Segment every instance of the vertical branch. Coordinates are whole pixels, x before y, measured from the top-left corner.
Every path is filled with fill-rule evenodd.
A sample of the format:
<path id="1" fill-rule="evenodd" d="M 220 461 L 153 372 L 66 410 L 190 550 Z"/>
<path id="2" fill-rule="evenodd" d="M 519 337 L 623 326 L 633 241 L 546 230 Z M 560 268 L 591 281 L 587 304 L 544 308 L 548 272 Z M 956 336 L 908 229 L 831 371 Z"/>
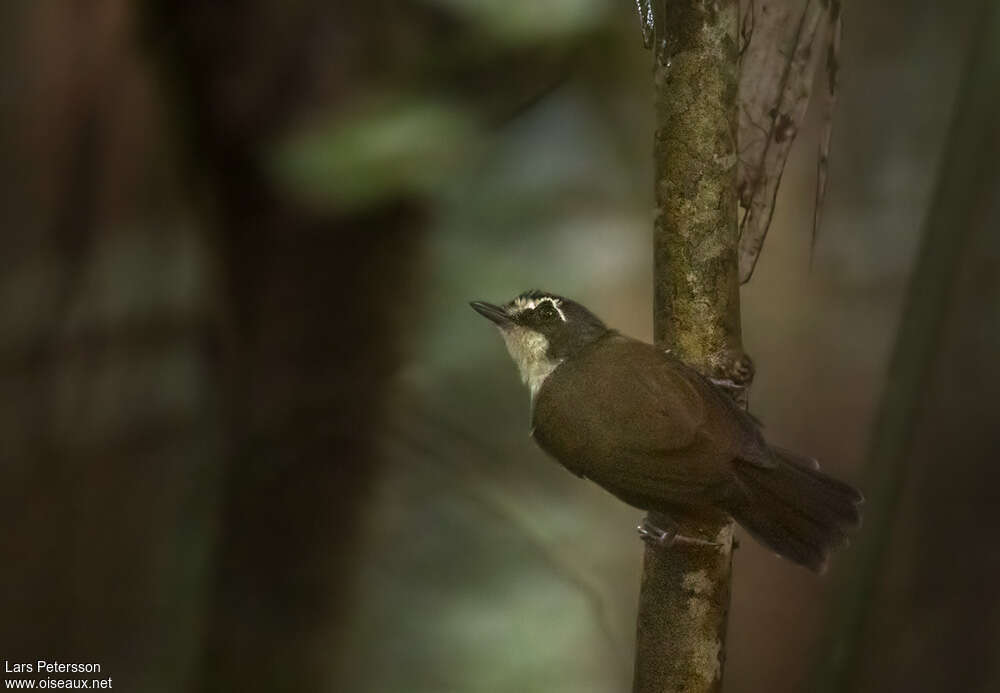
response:
<path id="1" fill-rule="evenodd" d="M 745 388 L 752 376 L 752 367 L 741 345 L 737 259 L 736 135 L 737 123 L 739 1 L 660 0 L 654 74 L 656 92 L 655 191 L 658 210 L 654 233 L 654 333 L 657 341 L 709 376 L 728 379 Z M 681 535 L 714 541 L 713 547 L 679 542 L 667 549 L 647 546 L 640 594 L 634 691 L 640 693 L 720 691 L 731 577 L 732 520 L 714 512 L 675 517 Z"/>

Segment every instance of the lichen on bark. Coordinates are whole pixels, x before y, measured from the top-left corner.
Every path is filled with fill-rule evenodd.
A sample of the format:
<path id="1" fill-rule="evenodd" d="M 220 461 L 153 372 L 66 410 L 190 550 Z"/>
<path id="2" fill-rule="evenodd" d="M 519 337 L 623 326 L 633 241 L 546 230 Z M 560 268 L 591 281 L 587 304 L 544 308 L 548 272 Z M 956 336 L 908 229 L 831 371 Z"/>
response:
<path id="1" fill-rule="evenodd" d="M 656 214 L 654 233 L 654 333 L 656 341 L 705 374 L 747 386 L 753 369 L 742 348 L 740 331 L 736 173 L 737 155 L 739 2 L 735 0 L 661 0 L 655 45 L 656 134 L 654 143 Z M 732 520 L 720 512 L 702 512 L 673 518 L 683 535 L 704 540 L 709 544 L 679 542 L 668 548 L 646 547 L 639 607 L 634 693 L 705 693 L 721 690 L 731 569 Z"/>
<path id="2" fill-rule="evenodd" d="M 735 180 L 737 158 L 738 2 L 666 1 L 664 53 L 655 63 L 656 109 L 657 127 L 654 146 L 657 212 L 654 239 L 654 333 L 657 340 L 673 349 L 682 358 L 712 375 L 731 375 L 742 352 L 739 322 L 739 284 L 736 270 L 737 232 L 737 200 Z"/>

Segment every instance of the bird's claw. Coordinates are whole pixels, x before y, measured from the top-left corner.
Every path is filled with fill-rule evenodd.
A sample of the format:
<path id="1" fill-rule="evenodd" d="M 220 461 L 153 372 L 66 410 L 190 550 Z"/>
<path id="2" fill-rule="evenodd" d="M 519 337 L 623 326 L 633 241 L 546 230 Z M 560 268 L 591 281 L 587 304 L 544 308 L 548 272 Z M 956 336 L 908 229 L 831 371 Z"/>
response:
<path id="1" fill-rule="evenodd" d="M 699 546 L 718 547 L 720 543 L 686 535 L 679 534 L 675 525 L 671 524 L 666 529 L 654 524 L 647 516 L 637 527 L 638 534 L 643 541 L 649 545 L 664 548 L 679 544 Z"/>
<path id="2" fill-rule="evenodd" d="M 677 537 L 677 530 L 675 526 L 664 529 L 650 522 L 649 518 L 645 518 L 637 527 L 638 534 L 642 540 L 648 544 L 663 547 L 667 547 L 673 544 Z"/>
<path id="3" fill-rule="evenodd" d="M 737 391 L 745 389 L 745 386 L 737 383 L 733 380 L 728 378 L 709 378 L 709 381 L 716 386 L 724 389 Z"/>

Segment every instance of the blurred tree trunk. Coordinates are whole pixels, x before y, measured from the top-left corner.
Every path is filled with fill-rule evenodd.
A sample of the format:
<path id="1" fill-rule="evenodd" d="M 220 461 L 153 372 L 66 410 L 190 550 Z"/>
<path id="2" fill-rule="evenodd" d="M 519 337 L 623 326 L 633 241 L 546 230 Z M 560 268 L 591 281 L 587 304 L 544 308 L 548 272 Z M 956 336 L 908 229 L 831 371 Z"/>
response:
<path id="1" fill-rule="evenodd" d="M 737 47 L 739 2 L 730 0 L 709 7 L 693 0 L 666 0 L 655 43 L 656 129 L 654 152 L 658 212 L 654 234 L 654 334 L 657 342 L 706 374 L 748 385 L 752 370 L 741 344 L 737 260 L 736 154 L 738 62 Z M 704 692 L 721 690 L 731 578 L 732 521 L 722 513 L 675 517 L 680 534 L 716 543 L 712 546 L 678 542 L 669 548 L 646 547 L 639 605 L 635 679 L 635 693 Z"/>
<path id="2" fill-rule="evenodd" d="M 0 506 L 4 515 L 3 570 L 0 574 L 0 642 L 9 661 L 44 659 L 98 662 L 119 688 L 131 690 L 314 690 L 332 684 L 338 625 L 350 601 L 353 555 L 367 493 L 379 467 L 369 444 L 376 433 L 382 388 L 399 360 L 402 339 L 394 317 L 412 307 L 423 216 L 422 204 L 405 194 L 366 210 L 310 209 L 282 197 L 262 169 L 268 149 L 305 112 L 350 106 L 352 92 L 391 58 L 372 60 L 370 48 L 386 30 L 384 8 L 315 2 L 135 3 L 104 0 L 92 3 L 4 3 L 5 84 L 17 85 L 17 98 L 2 103 L 4 228 L 0 249 L 6 268 L 0 280 L 0 376 L 5 394 L 0 420 Z M 168 90 L 141 50 L 136 9 L 169 77 Z"/>
<path id="3" fill-rule="evenodd" d="M 996 680 L 995 650 L 1000 632 L 1000 611 L 997 607 L 995 577 L 1000 571 L 1000 553 L 991 537 L 1000 491 L 995 403 L 1000 397 L 1000 372 L 995 363 L 1000 343 L 1000 155 L 1000 90 L 1000 4 L 985 2 L 940 170 L 936 193 L 926 220 L 921 251 L 914 271 L 870 451 L 866 527 L 859 537 L 862 569 L 848 580 L 835 613 L 831 643 L 817 672 L 815 690 L 987 691 Z"/>
<path id="4" fill-rule="evenodd" d="M 217 575 L 210 599 L 200 686 L 203 690 L 315 691 L 333 683 L 337 644 L 356 569 L 357 542 L 372 482 L 378 471 L 371 440 L 377 435 L 382 392 L 401 355 L 400 316 L 414 309 L 414 281 L 424 215 L 419 202 L 404 199 L 350 212 L 307 207 L 283 195 L 261 167 L 267 152 L 297 119 L 313 110 L 351 107 L 352 96 L 372 81 L 393 52 L 383 44 L 387 18 L 381 4 L 239 2 L 221 3 L 155 2 L 148 26 L 151 38 L 160 43 L 191 144 L 191 168 L 213 200 L 226 325 L 224 350 L 228 451 Z"/>
<path id="5" fill-rule="evenodd" d="M 0 187 L 3 191 L 0 290 L 0 507 L 3 527 L 0 579 L 0 644 L 8 661 L 60 660 L 94 662 L 123 689 L 151 691 L 182 690 L 191 672 L 199 644 L 197 634 L 215 527 L 221 433 L 213 355 L 217 336 L 210 314 L 210 251 L 180 192 L 149 68 L 134 54 L 130 4 L 114 0 L 89 3 L 3 2 L 0 21 L 5 55 L 0 70 L 5 97 L 0 104 L 4 156 L 0 158 Z"/>

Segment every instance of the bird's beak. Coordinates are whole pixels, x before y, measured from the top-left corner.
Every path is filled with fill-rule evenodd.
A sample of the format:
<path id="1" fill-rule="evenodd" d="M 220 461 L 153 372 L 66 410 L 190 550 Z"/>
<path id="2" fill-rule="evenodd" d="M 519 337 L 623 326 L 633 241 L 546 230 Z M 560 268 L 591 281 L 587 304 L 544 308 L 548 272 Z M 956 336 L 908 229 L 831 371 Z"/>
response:
<path id="1" fill-rule="evenodd" d="M 499 327 L 503 328 L 512 324 L 512 320 L 508 315 L 501 307 L 488 303 L 480 301 L 472 301 L 469 305 L 479 313 L 494 323 Z"/>

